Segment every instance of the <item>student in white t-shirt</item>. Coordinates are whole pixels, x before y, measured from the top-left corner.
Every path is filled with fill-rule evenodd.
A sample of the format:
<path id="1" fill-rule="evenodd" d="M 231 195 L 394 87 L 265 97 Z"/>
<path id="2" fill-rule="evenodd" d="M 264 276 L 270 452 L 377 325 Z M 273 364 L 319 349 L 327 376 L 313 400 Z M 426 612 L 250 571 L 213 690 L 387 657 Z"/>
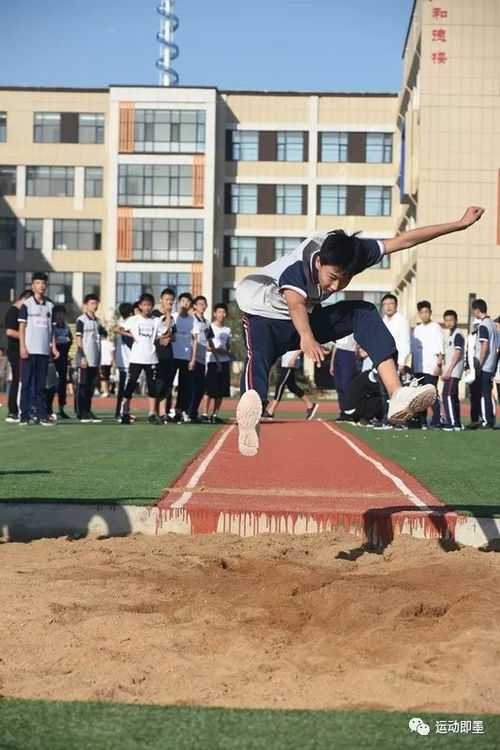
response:
<path id="1" fill-rule="evenodd" d="M 201 401 L 205 393 L 206 387 L 206 375 L 207 353 L 212 351 L 213 346 L 211 341 L 213 334 L 210 322 L 205 318 L 205 314 L 207 307 L 207 299 L 202 294 L 194 298 L 192 310 L 197 323 L 197 347 L 195 367 L 193 374 L 193 390 L 189 413 L 190 418 L 192 422 L 201 422 L 198 412 Z"/>
<path id="2" fill-rule="evenodd" d="M 442 329 L 438 323 L 431 320 L 432 313 L 431 304 L 426 299 L 417 303 L 417 309 L 421 322 L 414 329 L 412 342 L 413 372 L 422 385 L 431 384 L 436 387 L 440 376 L 444 359 L 444 342 Z M 432 407 L 432 418 L 430 424 L 430 428 L 438 428 L 440 424 L 440 403 L 437 398 Z M 418 420 L 422 428 L 427 429 L 427 410 L 418 413 Z"/>
<path id="3" fill-rule="evenodd" d="M 121 419 L 121 408 L 128 371 L 130 352 L 132 341 L 130 337 L 122 337 L 119 331 L 123 326 L 126 320 L 134 314 L 134 306 L 130 303 L 124 302 L 119 305 L 118 309 L 120 316 L 117 324 L 112 331 L 115 333 L 115 364 L 118 371 L 118 388 L 115 412 L 115 419 Z"/>
<path id="4" fill-rule="evenodd" d="M 288 352 L 281 357 L 274 397 L 272 401 L 264 412 L 263 416 L 272 419 L 281 400 L 285 387 L 298 398 L 302 400 L 306 408 L 306 420 L 310 420 L 315 414 L 318 408 L 318 403 L 311 401 L 297 383 L 295 379 L 295 371 L 300 367 L 301 350 L 296 350 Z"/>
<path id="5" fill-rule="evenodd" d="M 110 384 L 111 372 L 114 362 L 114 348 L 113 343 L 109 340 L 107 330 L 103 329 L 101 332 L 101 350 L 100 373 L 101 397 L 108 397 Z"/>
<path id="6" fill-rule="evenodd" d="M 212 347 L 207 350 L 206 359 L 207 363 L 205 407 L 201 419 L 205 423 L 220 423 L 223 421 L 218 417 L 223 398 L 230 396 L 230 365 L 231 331 L 230 327 L 223 325 L 228 312 L 227 304 L 219 303 L 214 306 L 212 323 L 210 328 L 212 336 L 211 341 Z"/>
<path id="7" fill-rule="evenodd" d="M 178 383 L 176 405 L 170 410 L 169 418 L 182 423 L 190 422 L 189 412 L 193 390 L 193 376 L 196 360 L 198 323 L 195 317 L 190 312 L 193 300 L 192 295 L 188 293 L 181 293 L 178 298 L 178 312 L 174 315 L 175 325 L 175 337 L 172 343 L 175 373 L 178 374 Z"/>
<path id="8" fill-rule="evenodd" d="M 118 333 L 122 336 L 132 338 L 133 342 L 131 347 L 127 380 L 124 391 L 121 424 L 131 424 L 130 409 L 130 402 L 138 382 L 140 374 L 143 370 L 146 376 L 149 411 L 148 422 L 152 424 L 163 424 L 156 412 L 156 399 L 157 393 L 156 374 L 158 359 L 155 343 L 166 330 L 165 322 L 160 318 L 151 316 L 154 305 L 154 297 L 150 294 L 146 293 L 141 295 L 138 305 L 139 309 L 139 314 L 129 317 L 119 329 Z"/>

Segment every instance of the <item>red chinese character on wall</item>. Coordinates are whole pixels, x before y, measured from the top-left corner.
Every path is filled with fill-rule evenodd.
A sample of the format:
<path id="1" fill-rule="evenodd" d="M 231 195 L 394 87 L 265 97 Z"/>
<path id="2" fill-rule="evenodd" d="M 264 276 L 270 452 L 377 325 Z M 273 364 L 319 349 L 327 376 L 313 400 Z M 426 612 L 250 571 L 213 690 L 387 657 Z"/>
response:
<path id="1" fill-rule="evenodd" d="M 447 62 L 447 57 L 446 52 L 434 52 L 436 53 L 432 53 L 431 58 L 433 63 L 442 64 L 446 64 Z"/>
<path id="2" fill-rule="evenodd" d="M 445 42 L 447 41 L 446 36 L 446 30 L 444 29 L 433 29 L 432 32 L 432 41 Z"/>
<path id="3" fill-rule="evenodd" d="M 435 18 L 447 18 L 448 16 L 448 11 L 442 9 L 438 7 L 434 7 L 432 10 L 432 17 Z"/>

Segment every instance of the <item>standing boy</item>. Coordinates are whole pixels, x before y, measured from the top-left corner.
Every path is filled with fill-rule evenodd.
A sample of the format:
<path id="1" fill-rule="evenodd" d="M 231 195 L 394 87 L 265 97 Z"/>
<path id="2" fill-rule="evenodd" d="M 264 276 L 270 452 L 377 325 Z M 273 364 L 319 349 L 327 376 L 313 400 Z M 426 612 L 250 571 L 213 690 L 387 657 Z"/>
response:
<path id="1" fill-rule="evenodd" d="M 63 305 L 56 305 L 53 310 L 55 343 L 59 352 L 59 358 L 55 360 L 55 365 L 58 377 L 57 389 L 58 395 L 58 410 L 57 417 L 60 419 L 70 419 L 69 415 L 64 410 L 67 400 L 68 364 L 69 351 L 73 340 L 73 336 L 71 331 L 65 320 L 66 310 Z"/>
<path id="2" fill-rule="evenodd" d="M 83 304 L 84 313 L 76 320 L 76 335 L 77 351 L 76 355 L 77 379 L 76 407 L 77 411 L 77 417 L 81 423 L 99 423 L 103 421 L 90 410 L 100 364 L 101 348 L 101 336 L 104 329 L 96 316 L 99 300 L 95 294 L 89 294 L 84 297 Z"/>
<path id="3" fill-rule="evenodd" d="M 205 392 L 206 376 L 207 352 L 212 350 L 213 346 L 211 341 L 213 334 L 210 323 L 205 317 L 205 313 L 207 308 L 207 300 L 203 295 L 199 295 L 193 299 L 193 310 L 194 316 L 197 322 L 197 330 L 196 335 L 197 341 L 196 358 L 195 367 L 193 373 L 193 391 L 189 414 L 191 422 L 201 422 L 198 413 L 199 406 Z"/>
<path id="4" fill-rule="evenodd" d="M 178 299 L 178 314 L 174 316 L 176 329 L 173 347 L 175 373 L 178 373 L 178 383 L 176 405 L 175 409 L 171 409 L 170 417 L 181 423 L 190 423 L 189 411 L 193 392 L 193 374 L 196 362 L 198 322 L 194 316 L 189 313 L 194 298 L 188 293 L 181 293 Z"/>
<path id="5" fill-rule="evenodd" d="M 417 303 L 417 308 L 421 323 L 417 325 L 414 331 L 413 346 L 413 370 L 416 377 L 424 385 L 431 385 L 436 388 L 441 372 L 442 364 L 444 357 L 444 346 L 442 330 L 439 324 L 431 320 L 432 312 L 430 303 L 425 299 Z M 431 429 L 440 427 L 440 402 L 436 398 L 432 406 Z M 418 412 L 418 417 L 421 428 L 427 429 L 427 408 Z"/>
<path id="6" fill-rule="evenodd" d="M 325 307 L 320 304 L 323 299 L 346 288 L 353 276 L 378 263 L 384 255 L 408 248 L 447 234 L 466 229 L 480 218 L 485 209 L 472 205 L 458 221 L 415 229 L 390 239 L 379 241 L 350 236 L 339 230 L 308 238 L 295 250 L 267 266 L 258 273 L 246 277 L 237 287 L 236 298 L 242 312 L 247 356 L 241 383 L 242 396 L 238 405 L 239 448 L 242 455 L 253 456 L 259 449 L 257 427 L 267 395 L 269 370 L 276 359 L 287 351 L 299 348 L 318 365 L 324 360 L 324 353 L 321 344 L 353 333 L 356 340 L 368 353 L 390 397 L 388 420 L 403 423 L 414 413 L 431 405 L 437 399 L 434 385 L 402 387 L 395 363 L 397 353 L 394 341 L 374 305 L 361 300 L 343 301 Z"/>
<path id="7" fill-rule="evenodd" d="M 495 423 L 495 417 L 492 398 L 492 384 L 497 364 L 497 354 L 496 331 L 495 325 L 487 311 L 487 303 L 482 299 L 476 299 L 472 304 L 472 310 L 475 317 L 479 322 L 478 331 L 475 344 L 474 363 L 476 374 L 475 380 L 471 385 L 471 398 L 474 403 L 472 411 L 481 415 L 481 421 L 477 429 L 494 429 Z"/>
<path id="8" fill-rule="evenodd" d="M 444 382 L 442 396 L 444 410 L 447 422 L 441 427 L 445 431 L 462 431 L 460 410 L 459 383 L 463 373 L 465 358 L 464 354 L 465 342 L 463 335 L 457 327 L 457 312 L 450 309 L 444 312 L 443 318 L 445 327 L 450 333 L 445 348 L 445 355 L 444 370 L 442 376 Z"/>
<path id="9" fill-rule="evenodd" d="M 158 316 L 163 320 L 166 330 L 155 343 L 158 360 L 157 373 L 157 411 L 163 424 L 168 424 L 168 418 L 167 413 L 171 402 L 172 388 L 176 370 L 174 360 L 173 347 L 172 343 L 175 336 L 175 324 L 172 312 L 175 299 L 175 293 L 171 288 L 166 288 L 161 292 L 160 299 L 160 311 L 154 311 L 153 315 L 158 312 Z"/>
<path id="10" fill-rule="evenodd" d="M 231 330 L 229 326 L 225 326 L 224 322 L 228 312 L 228 306 L 223 303 L 219 303 L 214 306 L 211 330 L 213 336 L 210 340 L 212 345 L 207 351 L 207 363 L 205 407 L 201 420 L 205 423 L 220 423 L 219 413 L 223 398 L 230 396 L 230 362 L 231 340 Z"/>
<path id="11" fill-rule="evenodd" d="M 306 409 L 306 420 L 312 419 L 318 408 L 318 403 L 311 401 L 297 383 L 295 377 L 295 373 L 300 364 L 300 349 L 286 353 L 281 357 L 276 386 L 273 400 L 262 416 L 269 418 L 274 418 L 276 410 L 281 400 L 285 387 L 298 398 L 303 401 Z"/>
<path id="12" fill-rule="evenodd" d="M 130 303 L 125 302 L 120 304 L 118 309 L 120 317 L 117 324 L 113 330 L 115 334 L 115 361 L 118 372 L 118 389 L 115 412 L 115 418 L 121 421 L 121 410 L 126 380 L 127 378 L 132 341 L 130 337 L 124 337 L 118 332 L 124 325 L 125 321 L 134 314 L 134 306 Z"/>
<path id="13" fill-rule="evenodd" d="M 21 366 L 21 402 L 20 406 L 21 416 L 19 424 L 23 426 L 33 423 L 37 423 L 43 426 L 50 426 L 54 424 L 49 418 L 45 390 L 46 386 L 49 358 L 51 354 L 56 360 L 59 355 L 55 342 L 52 324 L 53 303 L 44 295 L 47 287 L 48 276 L 42 272 L 35 272 L 32 276 L 32 295 L 26 299 L 20 308 L 18 316 Z"/>
<path id="14" fill-rule="evenodd" d="M 32 290 L 26 290 L 20 294 L 18 298 L 8 310 L 5 317 L 5 324 L 7 339 L 7 356 L 11 369 L 12 378 L 8 396 L 8 412 L 5 422 L 16 424 L 20 422 L 19 412 L 19 407 L 20 365 L 20 341 L 18 315 L 21 308 L 25 300 L 32 296 Z"/>
<path id="15" fill-rule="evenodd" d="M 151 424 L 162 424 L 156 412 L 157 385 L 156 381 L 158 360 L 155 345 L 158 339 L 167 329 L 161 317 L 152 317 L 154 298 L 151 294 L 145 293 L 140 296 L 138 304 L 139 313 L 128 318 L 119 330 L 119 334 L 133 339 L 130 356 L 128 376 L 124 391 L 121 424 L 131 424 L 130 411 L 130 402 L 142 371 L 145 373 L 147 386 L 149 413 L 147 422 Z"/>

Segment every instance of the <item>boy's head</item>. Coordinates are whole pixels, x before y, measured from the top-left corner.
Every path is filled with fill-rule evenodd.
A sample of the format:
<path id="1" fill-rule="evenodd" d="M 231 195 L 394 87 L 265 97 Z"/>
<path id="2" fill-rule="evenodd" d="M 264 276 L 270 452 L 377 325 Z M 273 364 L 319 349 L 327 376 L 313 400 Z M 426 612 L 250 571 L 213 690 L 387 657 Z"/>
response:
<path id="1" fill-rule="evenodd" d="M 44 294 L 47 288 L 48 281 L 48 277 L 46 273 L 42 272 L 35 272 L 32 274 L 31 285 L 31 289 L 34 294 L 38 294 L 40 295 Z"/>
<path id="2" fill-rule="evenodd" d="M 26 289 L 22 292 L 19 295 L 15 302 L 14 301 L 14 306 L 18 307 L 18 309 L 24 304 L 25 300 L 32 296 L 33 296 L 33 292 L 31 288 L 30 289 Z"/>
<path id="3" fill-rule="evenodd" d="M 146 317 L 150 316 L 154 307 L 154 296 L 148 293 L 143 293 L 139 299 L 138 303 L 138 307 L 140 314 Z"/>
<path id="4" fill-rule="evenodd" d="M 100 335 L 102 339 L 106 339 L 108 338 L 108 334 L 107 330 L 103 329 L 102 329 L 100 333 Z"/>
<path id="5" fill-rule="evenodd" d="M 187 293 L 181 293 L 178 298 L 178 308 L 179 312 L 183 313 L 187 313 L 191 308 L 193 303 L 193 299 L 192 295 L 186 292 Z"/>
<path id="6" fill-rule="evenodd" d="M 381 306 L 384 313 L 386 315 L 390 318 L 397 312 L 398 301 L 396 295 L 389 293 L 383 296 L 381 302 Z"/>
<path id="7" fill-rule="evenodd" d="M 199 295 L 194 298 L 193 303 L 193 308 L 196 313 L 203 316 L 208 306 L 207 299 L 203 295 Z"/>
<path id="8" fill-rule="evenodd" d="M 417 303 L 417 311 L 422 323 L 425 324 L 429 323 L 431 321 L 432 311 L 430 302 L 426 300 L 423 300 Z"/>
<path id="9" fill-rule="evenodd" d="M 140 301 L 137 301 L 133 303 L 133 314 L 136 315 L 140 313 L 139 302 Z"/>
<path id="10" fill-rule="evenodd" d="M 322 291 L 328 293 L 341 291 L 349 284 L 353 276 L 361 270 L 360 260 L 361 250 L 361 241 L 356 234 L 348 235 L 343 230 L 337 230 L 326 237 L 320 249 L 319 255 L 316 259 L 315 263 L 318 274 L 318 282 Z"/>
<path id="11" fill-rule="evenodd" d="M 219 303 L 214 306 L 213 311 L 213 317 L 216 322 L 222 323 L 226 317 L 228 313 L 228 306 L 224 303 Z"/>
<path id="12" fill-rule="evenodd" d="M 472 303 L 471 307 L 474 315 L 477 319 L 481 319 L 487 315 L 487 306 L 486 302 L 482 299 L 477 299 Z"/>
<path id="13" fill-rule="evenodd" d="M 119 305 L 118 309 L 120 317 L 125 320 L 134 314 L 134 306 L 130 303 L 124 302 Z"/>
<path id="14" fill-rule="evenodd" d="M 60 324 L 64 323 L 66 311 L 65 307 L 62 305 L 55 305 L 53 308 L 53 317 L 56 322 L 56 323 Z"/>
<path id="15" fill-rule="evenodd" d="M 446 329 L 450 330 L 454 330 L 457 326 L 458 318 L 456 311 L 452 309 L 449 309 L 444 312 L 443 317 L 444 324 Z"/>
<path id="16" fill-rule="evenodd" d="M 160 303 L 163 311 L 170 313 L 173 307 L 175 299 L 175 292 L 170 288 L 166 288 L 162 290 L 160 297 Z"/>
<path id="17" fill-rule="evenodd" d="M 87 312 L 92 314 L 95 313 L 99 305 L 99 298 L 94 294 L 88 294 L 84 296 L 83 302 L 84 310 Z"/>

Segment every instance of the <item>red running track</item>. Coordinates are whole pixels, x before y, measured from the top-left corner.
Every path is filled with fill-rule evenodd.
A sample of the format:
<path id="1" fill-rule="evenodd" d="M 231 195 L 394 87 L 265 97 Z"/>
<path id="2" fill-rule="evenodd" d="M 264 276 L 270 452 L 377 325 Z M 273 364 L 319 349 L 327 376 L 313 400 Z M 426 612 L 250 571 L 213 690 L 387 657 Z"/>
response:
<path id="1" fill-rule="evenodd" d="M 250 535 L 261 532 L 278 532 L 299 533 L 342 529 L 375 543 L 387 543 L 397 533 L 405 532 L 425 536 L 453 537 L 458 516 L 450 511 L 417 480 L 398 466 L 334 424 L 320 420 L 307 421 L 277 420 L 261 425 L 260 452 L 255 458 L 242 457 L 238 452 L 236 425 L 224 426 L 167 490 L 157 505 L 158 525 L 177 522 L 193 533 L 223 532 Z"/>

